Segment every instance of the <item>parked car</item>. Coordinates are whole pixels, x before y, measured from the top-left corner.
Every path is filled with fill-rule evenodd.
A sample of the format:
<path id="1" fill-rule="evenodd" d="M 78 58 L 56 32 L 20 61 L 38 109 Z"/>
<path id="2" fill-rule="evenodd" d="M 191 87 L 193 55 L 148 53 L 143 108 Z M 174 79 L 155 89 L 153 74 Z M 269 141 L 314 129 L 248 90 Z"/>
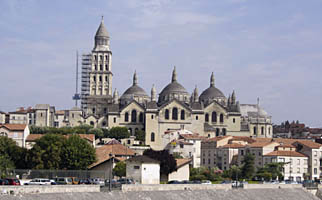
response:
<path id="1" fill-rule="evenodd" d="M 211 184 L 213 183 L 209 180 L 203 180 L 202 179 L 201 184 Z"/>
<path id="2" fill-rule="evenodd" d="M 73 178 L 67 177 L 58 177 L 53 180 L 59 185 L 73 184 L 72 179 Z"/>
<path id="3" fill-rule="evenodd" d="M 181 182 L 176 180 L 172 180 L 167 183 L 168 184 L 181 184 Z"/>
<path id="4" fill-rule="evenodd" d="M 119 183 L 124 184 L 135 184 L 135 181 L 133 179 L 129 178 L 122 178 L 118 180 Z"/>
<path id="5" fill-rule="evenodd" d="M 104 186 L 105 184 L 105 183 L 104 179 L 98 178 L 94 178 L 93 180 L 93 184 L 100 185 L 100 186 Z"/>
<path id="6" fill-rule="evenodd" d="M 36 179 L 32 179 L 30 182 L 25 183 L 25 185 L 51 185 L 51 181 L 48 179 L 38 178 L 34 178 Z"/>
<path id="7" fill-rule="evenodd" d="M 220 183 L 222 184 L 229 184 L 233 183 L 229 180 L 225 180 Z"/>
<path id="8" fill-rule="evenodd" d="M 9 184 L 8 180 L 4 179 L 0 179 L 0 185 L 9 185 Z"/>
<path id="9" fill-rule="evenodd" d="M 72 180 L 72 184 L 79 184 L 80 181 L 78 177 L 70 177 Z"/>
<path id="10" fill-rule="evenodd" d="M 114 188 L 121 187 L 122 184 L 116 180 L 114 179 L 112 179 L 111 182 L 111 187 Z M 105 186 L 109 187 L 110 182 L 109 182 L 108 178 L 105 182 Z"/>
<path id="11" fill-rule="evenodd" d="M 90 179 L 80 179 L 79 182 L 79 184 L 92 184 L 92 180 Z"/>
<path id="12" fill-rule="evenodd" d="M 20 183 L 19 179 L 13 178 L 9 178 L 5 179 L 7 180 L 9 184 L 7 185 L 20 185 Z"/>

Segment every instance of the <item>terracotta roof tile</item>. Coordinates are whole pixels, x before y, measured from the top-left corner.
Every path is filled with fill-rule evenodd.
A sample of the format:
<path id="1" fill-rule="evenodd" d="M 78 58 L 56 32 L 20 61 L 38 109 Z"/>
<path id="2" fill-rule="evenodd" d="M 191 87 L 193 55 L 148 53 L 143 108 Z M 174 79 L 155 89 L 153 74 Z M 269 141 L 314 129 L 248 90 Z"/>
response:
<path id="1" fill-rule="evenodd" d="M 256 140 L 250 137 L 244 136 L 233 136 L 233 138 L 229 141 L 244 141 L 248 143 L 254 143 Z"/>
<path id="2" fill-rule="evenodd" d="M 25 130 L 25 129 L 27 125 L 28 124 L 2 124 L 4 125 L 0 125 L 0 129 L 2 127 L 9 129 L 7 130 L 16 131 L 21 131 Z"/>
<path id="3" fill-rule="evenodd" d="M 65 110 L 59 110 L 54 112 L 56 113 L 54 114 L 59 115 L 64 115 L 65 114 Z"/>
<path id="4" fill-rule="evenodd" d="M 310 140 L 298 140 L 300 141 L 295 141 L 301 144 L 310 148 L 317 149 L 321 147 L 322 145 L 322 144 L 317 143 Z"/>
<path id="5" fill-rule="evenodd" d="M 271 144 L 275 142 L 255 142 L 250 144 L 247 146 L 254 148 L 261 148 Z"/>
<path id="6" fill-rule="evenodd" d="M 295 146 L 291 144 L 281 144 L 278 146 L 277 147 L 293 148 L 295 148 Z"/>
<path id="7" fill-rule="evenodd" d="M 307 156 L 301 153 L 294 151 L 274 151 L 272 152 L 271 152 L 267 154 L 263 155 L 266 156 L 281 156 L 296 157 L 307 157 Z"/>
<path id="8" fill-rule="evenodd" d="M 96 156 L 97 162 L 93 163 L 89 168 L 92 168 L 110 159 L 110 155 L 115 157 L 128 156 L 134 156 L 135 154 L 135 152 L 131 149 L 128 148 L 121 144 L 106 144 L 101 147 L 96 149 Z"/>
<path id="9" fill-rule="evenodd" d="M 183 166 L 191 162 L 193 160 L 191 159 L 184 158 L 182 159 L 176 159 L 176 161 L 177 169 L 178 169 Z"/>
<path id="10" fill-rule="evenodd" d="M 225 139 L 229 137 L 232 137 L 230 136 L 219 136 L 215 137 L 204 140 L 204 142 L 208 142 L 219 141 Z"/>
<path id="11" fill-rule="evenodd" d="M 241 144 L 235 143 L 230 143 L 232 144 L 227 144 L 221 147 L 226 148 L 241 148 L 246 146 Z"/>
<path id="12" fill-rule="evenodd" d="M 181 134 L 179 135 L 185 139 L 195 139 L 202 140 L 207 138 L 203 136 L 198 135 L 200 134 L 195 133 L 193 134 Z"/>
<path id="13" fill-rule="evenodd" d="M 26 142 L 33 142 L 38 139 L 42 137 L 44 135 L 42 134 L 29 134 L 26 139 Z"/>
<path id="14" fill-rule="evenodd" d="M 161 163 L 157 160 L 156 160 L 144 155 L 138 155 L 140 156 L 136 156 L 131 158 L 126 161 L 128 162 L 132 162 L 132 161 L 144 163 Z"/>

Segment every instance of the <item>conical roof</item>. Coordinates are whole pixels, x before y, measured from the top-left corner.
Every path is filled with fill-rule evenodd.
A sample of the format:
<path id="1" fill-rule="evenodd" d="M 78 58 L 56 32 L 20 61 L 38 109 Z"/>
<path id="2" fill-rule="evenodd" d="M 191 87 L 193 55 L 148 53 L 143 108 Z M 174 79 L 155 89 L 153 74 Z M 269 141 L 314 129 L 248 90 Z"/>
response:
<path id="1" fill-rule="evenodd" d="M 95 35 L 95 37 L 108 37 L 109 39 L 109 34 L 104 24 L 103 18 L 98 29 Z"/>

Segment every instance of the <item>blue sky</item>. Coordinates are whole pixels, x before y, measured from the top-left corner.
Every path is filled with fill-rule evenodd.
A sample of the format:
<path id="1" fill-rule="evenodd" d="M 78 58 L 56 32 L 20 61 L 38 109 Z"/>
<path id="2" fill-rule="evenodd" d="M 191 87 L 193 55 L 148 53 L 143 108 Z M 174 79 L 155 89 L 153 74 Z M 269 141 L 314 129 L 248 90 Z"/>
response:
<path id="1" fill-rule="evenodd" d="M 235 89 L 239 103 L 255 103 L 258 96 L 262 107 L 272 115 L 274 123 L 279 123 L 284 120 L 300 120 L 313 127 L 321 127 L 322 100 L 322 36 L 322 1 L 318 0 L 303 1 L 299 0 L 202 0 L 198 1 L 176 0 L 98 0 L 94 1 L 80 0 L 75 1 L 55 0 L 0 0 L 0 56 L 1 62 L 0 95 L 0 110 L 11 111 L 21 106 L 33 106 L 38 103 L 49 103 L 59 109 L 70 109 L 74 104 L 71 98 L 75 90 L 75 52 L 86 53 L 93 49 L 94 35 L 98 27 L 102 14 L 111 38 L 113 82 L 113 88 L 117 88 L 121 95 L 131 84 L 133 72 L 137 71 L 139 83 L 150 95 L 151 86 L 155 83 L 158 93 L 170 82 L 173 66 L 177 66 L 178 80 L 191 93 L 197 84 L 200 93 L 209 86 L 209 79 L 212 71 L 215 75 L 215 85 L 228 96 Z"/>

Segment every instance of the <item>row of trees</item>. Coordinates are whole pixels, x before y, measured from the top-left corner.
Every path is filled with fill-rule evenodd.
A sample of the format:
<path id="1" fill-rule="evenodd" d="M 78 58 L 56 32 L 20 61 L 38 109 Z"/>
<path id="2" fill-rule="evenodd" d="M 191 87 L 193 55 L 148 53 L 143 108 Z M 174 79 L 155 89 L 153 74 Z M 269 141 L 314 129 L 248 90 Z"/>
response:
<path id="1" fill-rule="evenodd" d="M 85 140 L 76 135 L 72 135 L 67 138 L 59 134 L 46 134 L 35 142 L 33 148 L 29 150 L 20 147 L 11 139 L 4 136 L 0 136 L 0 170 L 10 169 L 14 168 L 19 169 L 69 169 L 76 170 L 87 169 L 88 166 L 96 161 L 95 149 Z"/>
<path id="2" fill-rule="evenodd" d="M 130 137 L 130 133 L 126 127 L 114 127 L 110 129 L 102 128 L 93 128 L 93 126 L 87 125 L 79 125 L 81 126 L 71 127 L 63 127 L 59 128 L 53 127 L 43 127 L 31 126 L 30 129 L 30 133 L 33 134 L 59 134 L 63 135 L 74 134 L 94 134 L 96 139 L 109 138 L 114 138 L 118 140 Z M 145 132 L 141 130 L 139 130 L 135 132 L 135 134 L 136 138 L 141 141 L 145 142 Z"/>
<path id="3" fill-rule="evenodd" d="M 282 169 L 285 163 L 271 163 L 267 164 L 262 168 L 261 168 L 256 171 L 254 164 L 254 156 L 248 152 L 245 156 L 242 162 L 242 166 L 238 167 L 239 166 L 233 166 L 228 170 L 222 171 L 217 168 L 209 169 L 205 167 L 195 168 L 190 169 L 190 180 L 202 180 L 221 181 L 225 179 L 238 180 L 252 180 L 254 177 L 258 180 L 263 180 L 268 181 L 274 179 L 274 180 L 283 178 Z"/>

